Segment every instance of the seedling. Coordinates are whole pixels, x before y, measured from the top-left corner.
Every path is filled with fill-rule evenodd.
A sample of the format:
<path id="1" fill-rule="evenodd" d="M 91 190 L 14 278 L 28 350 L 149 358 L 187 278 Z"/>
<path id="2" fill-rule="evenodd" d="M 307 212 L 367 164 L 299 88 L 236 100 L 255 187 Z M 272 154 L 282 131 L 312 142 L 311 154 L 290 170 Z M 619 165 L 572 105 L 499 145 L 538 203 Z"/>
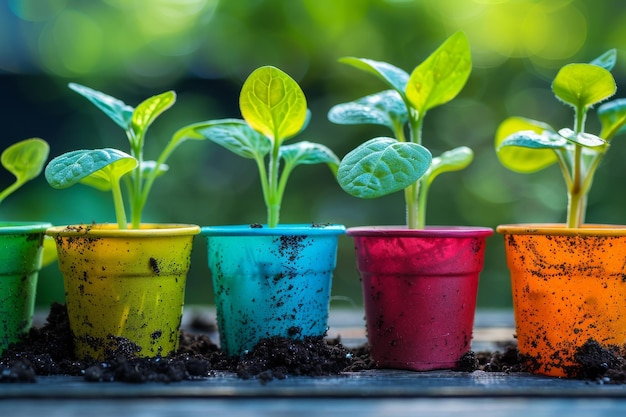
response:
<path id="1" fill-rule="evenodd" d="M 616 61 L 616 49 L 608 51 L 590 63 L 575 63 L 566 65 L 561 68 L 552 82 L 552 90 L 557 99 L 574 109 L 574 122 L 573 129 L 563 128 L 557 131 L 546 123 L 521 117 L 511 117 L 504 120 L 497 129 L 495 140 L 495 147 L 499 159 L 506 168 L 522 173 L 531 173 L 539 171 L 557 162 L 563 174 L 568 193 L 567 228 L 579 228 L 585 221 L 587 197 L 593 181 L 593 176 L 603 157 L 608 150 L 612 138 L 619 133 L 623 133 L 626 120 L 626 99 L 618 99 L 601 105 L 597 112 L 601 125 L 601 130 L 598 136 L 584 131 L 588 111 L 595 105 L 614 95 L 616 91 L 616 83 L 611 73 Z"/>
<path id="2" fill-rule="evenodd" d="M 239 104 L 243 119 L 225 119 L 201 122 L 188 127 L 186 134 L 196 138 L 206 138 L 241 157 L 254 160 L 257 165 L 267 212 L 267 223 L 269 227 L 276 227 L 279 222 L 280 211 L 288 179 L 294 168 L 299 165 L 326 163 L 335 176 L 339 160 L 336 155 L 324 145 L 303 141 L 288 145 L 282 144 L 304 130 L 308 124 L 310 117 L 305 96 L 298 83 L 280 69 L 270 66 L 263 66 L 253 71 L 245 81 L 240 92 Z"/>
<path id="3" fill-rule="evenodd" d="M 448 39 L 410 74 L 388 63 L 361 58 L 347 57 L 339 61 L 373 74 L 392 88 L 354 101 L 333 106 L 328 113 L 329 120 L 338 124 L 374 124 L 386 126 L 392 131 L 394 137 L 376 137 L 365 142 L 347 154 L 341 161 L 337 175 L 339 184 L 347 193 L 360 198 L 376 198 L 404 189 L 407 212 L 407 226 L 412 229 L 422 229 L 425 225 L 426 202 L 429 189 L 434 179 L 442 173 L 464 169 L 473 160 L 473 152 L 466 146 L 457 147 L 434 158 L 429 150 L 422 145 L 422 127 L 427 111 L 453 100 L 463 88 L 471 72 L 471 55 L 468 40 L 462 32 L 457 32 Z M 408 128 L 409 140 L 405 137 Z"/>
<path id="4" fill-rule="evenodd" d="M 139 228 L 143 211 L 155 180 L 169 169 L 165 163 L 177 146 L 187 139 L 196 139 L 185 134 L 186 128 L 182 128 L 174 134 L 156 160 L 144 160 L 143 150 L 147 130 L 156 118 L 175 103 L 176 95 L 174 91 L 168 91 L 147 99 L 134 108 L 115 98 L 79 84 L 70 83 L 68 87 L 86 98 L 109 117 L 125 131 L 130 145 L 130 153 L 111 148 L 71 151 L 56 157 L 46 167 L 45 176 L 51 186 L 58 189 L 66 188 L 78 183 L 84 184 L 103 191 L 112 191 L 117 222 L 120 229 L 128 228 L 127 220 L 120 182 L 123 180 L 130 202 L 131 228 Z"/>
<path id="5" fill-rule="evenodd" d="M 0 159 L 2 166 L 16 177 L 16 181 L 0 192 L 0 202 L 21 187 L 27 182 L 37 177 L 41 172 L 49 154 L 49 146 L 47 142 L 39 138 L 30 138 L 18 142 L 10 146 L 3 151 Z"/>

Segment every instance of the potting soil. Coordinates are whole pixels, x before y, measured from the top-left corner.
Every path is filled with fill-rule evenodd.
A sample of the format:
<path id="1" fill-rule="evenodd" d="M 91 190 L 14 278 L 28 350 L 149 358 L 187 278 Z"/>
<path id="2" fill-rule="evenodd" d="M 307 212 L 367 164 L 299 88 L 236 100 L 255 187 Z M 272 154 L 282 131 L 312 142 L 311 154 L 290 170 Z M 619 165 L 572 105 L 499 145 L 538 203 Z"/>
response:
<path id="1" fill-rule="evenodd" d="M 129 342 L 121 343 L 115 352 L 111 352 L 105 361 L 86 360 L 80 361 L 73 357 L 72 338 L 65 306 L 54 303 L 46 322 L 41 328 L 32 328 L 25 340 L 6 349 L 0 359 L 0 382 L 36 382 L 37 376 L 54 375 L 82 376 L 87 382 L 107 382 L 118 381 L 135 383 L 156 382 L 172 382 L 210 377 L 220 371 L 231 372 L 244 379 L 256 378 L 262 383 L 291 376 L 327 376 L 376 368 L 370 357 L 367 344 L 354 348 L 343 347 L 340 338 L 306 337 L 300 340 L 278 337 L 264 339 L 252 350 L 238 357 L 229 357 L 202 331 L 215 329 L 214 325 L 198 319 L 191 320 L 191 331 L 181 331 L 180 346 L 176 353 L 167 357 L 147 358 L 135 358 L 136 346 Z M 576 377 L 611 384 L 626 384 L 626 360 L 618 349 L 605 349 L 593 341 L 589 341 L 577 352 L 577 361 L 581 364 Z M 526 372 L 515 343 L 507 343 L 494 352 L 468 352 L 460 358 L 458 371 L 465 372 L 481 371 L 490 372 Z"/>

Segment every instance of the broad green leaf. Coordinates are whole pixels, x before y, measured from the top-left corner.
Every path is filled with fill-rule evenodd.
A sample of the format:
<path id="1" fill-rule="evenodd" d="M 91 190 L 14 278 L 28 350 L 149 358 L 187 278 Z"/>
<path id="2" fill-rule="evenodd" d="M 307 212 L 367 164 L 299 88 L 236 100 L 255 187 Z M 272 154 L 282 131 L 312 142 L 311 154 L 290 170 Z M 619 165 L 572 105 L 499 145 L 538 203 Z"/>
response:
<path id="1" fill-rule="evenodd" d="M 551 148 L 524 147 L 520 145 L 513 146 L 510 141 L 508 145 L 502 146 L 502 143 L 512 135 L 522 132 L 533 132 L 541 138 L 543 132 L 551 132 L 553 136 L 556 134 L 553 128 L 545 123 L 529 119 L 518 117 L 511 117 L 504 120 L 499 126 L 496 132 L 495 141 L 495 149 L 498 157 L 503 166 L 516 172 L 525 173 L 535 172 L 545 168 L 557 162 L 558 158 Z M 567 142 L 561 138 L 563 147 Z"/>
<path id="2" fill-rule="evenodd" d="M 465 85 L 472 70 L 472 64 L 470 48 L 466 35 L 462 32 L 457 32 L 450 37 L 434 52 L 411 73 L 406 89 L 406 96 L 413 107 L 422 115 L 430 109 L 448 102 L 455 98 Z"/>
<path id="3" fill-rule="evenodd" d="M 377 198 L 404 189 L 418 180 L 428 169 L 432 160 L 432 156 L 428 150 L 421 145 L 411 142 L 400 142 L 392 138 L 378 137 L 365 142 L 347 154 L 340 163 L 337 175 L 338 182 L 347 193 L 360 198 Z"/>
<path id="4" fill-rule="evenodd" d="M 18 142 L 10 146 L 2 152 L 0 159 L 3 167 L 13 174 L 17 179 L 17 183 L 24 183 L 37 177 L 41 172 L 49 154 L 49 146 L 46 141 L 39 138 L 30 138 Z"/>
<path id="5" fill-rule="evenodd" d="M 327 163 L 335 175 L 340 162 L 339 158 L 335 155 L 331 149 L 321 144 L 306 141 L 302 141 L 297 143 L 283 146 L 279 149 L 279 157 L 285 160 L 285 163 L 293 167 L 305 164 L 316 164 Z"/>
<path id="6" fill-rule="evenodd" d="M 183 138 L 187 137 L 195 139 L 207 139 L 227 149 L 237 155 L 245 158 L 254 159 L 260 159 L 270 152 L 272 145 L 270 139 L 250 127 L 244 120 L 236 119 L 221 119 L 197 123 L 189 126 L 180 131 L 180 137 Z"/>
<path id="7" fill-rule="evenodd" d="M 279 69 L 271 66 L 264 66 L 253 71 L 243 84 L 240 96 L 240 108 L 243 117 L 252 128 L 269 138 L 279 146 L 285 140 L 295 135 L 301 131 L 306 122 L 307 114 L 307 103 L 303 92 L 297 82 L 288 75 Z"/>
<path id="8" fill-rule="evenodd" d="M 470 148 L 465 146 L 461 146 L 445 152 L 438 156 L 433 158 L 432 163 L 426 174 L 424 175 L 423 180 L 428 182 L 429 185 L 438 176 L 446 172 L 458 171 L 464 169 L 472 162 L 474 154 Z"/>
<path id="9" fill-rule="evenodd" d="M 111 181 L 117 181 L 124 175 L 137 167 L 138 161 L 133 157 L 121 151 L 109 148 L 104 149 L 72 151 L 58 156 L 49 162 L 45 170 L 46 181 L 54 188 L 61 189 L 69 187 L 80 182 L 103 191 L 111 189 Z"/>
<path id="10" fill-rule="evenodd" d="M 598 109 L 598 116 L 602 126 L 602 130 L 600 136 L 606 140 L 609 141 L 617 134 L 626 132 L 626 99 L 617 99 L 610 102 L 602 104 Z"/>
<path id="11" fill-rule="evenodd" d="M 82 85 L 74 83 L 70 83 L 68 87 L 86 98 L 102 111 L 124 130 L 130 129 L 134 108 L 113 97 L 98 91 Z"/>
<path id="12" fill-rule="evenodd" d="M 597 58 L 592 61 L 591 60 L 591 64 L 599 66 L 609 71 L 613 69 L 616 63 L 617 53 L 616 49 L 611 49 Z"/>
<path id="13" fill-rule="evenodd" d="M 568 64 L 561 68 L 554 80 L 552 84 L 552 89 L 557 98 L 568 104 L 572 105 L 576 109 L 586 109 L 612 96 L 616 91 L 616 83 L 611 73 L 607 70 L 599 66 L 591 64 Z"/>
<path id="14" fill-rule="evenodd" d="M 594 148 L 602 146 L 606 146 L 608 143 L 601 138 L 595 135 L 588 133 L 583 132 L 577 133 L 572 130 L 568 128 L 563 128 L 558 131 L 559 135 L 571 142 L 582 146 L 590 148 Z"/>
<path id="15" fill-rule="evenodd" d="M 357 99 L 351 102 L 339 104 L 332 107 L 328 113 L 328 117 L 331 122 L 339 124 L 373 124 L 386 126 L 395 132 L 395 129 L 404 125 L 408 120 L 408 115 L 406 106 L 398 92 L 394 90 L 385 90 L 385 91 Z"/>
<path id="16" fill-rule="evenodd" d="M 136 107 L 133 112 L 131 121 L 133 131 L 137 133 L 144 133 L 158 116 L 171 107 L 176 102 L 176 93 L 173 91 L 169 91 L 153 96 L 145 100 Z"/>
<path id="17" fill-rule="evenodd" d="M 339 62 L 347 64 L 364 71 L 375 75 L 389 86 L 395 90 L 404 98 L 407 83 L 409 79 L 409 74 L 403 70 L 389 63 L 363 58 L 349 57 L 339 58 Z"/>

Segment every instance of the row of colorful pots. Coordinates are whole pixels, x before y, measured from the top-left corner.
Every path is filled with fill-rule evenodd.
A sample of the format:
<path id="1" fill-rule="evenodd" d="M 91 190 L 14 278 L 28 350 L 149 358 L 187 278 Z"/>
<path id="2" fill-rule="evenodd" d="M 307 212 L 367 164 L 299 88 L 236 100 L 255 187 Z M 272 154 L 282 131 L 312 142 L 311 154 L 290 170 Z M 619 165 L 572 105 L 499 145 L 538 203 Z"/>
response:
<path id="1" fill-rule="evenodd" d="M 2 228 L 2 278 L 0 282 L 0 351 L 19 339 L 31 326 L 44 233 L 55 238 L 60 269 L 63 274 L 67 307 L 77 357 L 103 359 L 122 347 L 144 357 L 165 356 L 177 350 L 187 275 L 194 235 L 202 234 L 208 241 L 208 263 L 212 276 L 221 347 L 229 355 L 238 355 L 253 348 L 259 340 L 273 336 L 293 337 L 323 336 L 327 330 L 329 299 L 339 237 L 346 233 L 354 240 L 358 269 L 361 275 L 368 341 L 372 358 L 379 367 L 416 370 L 453 369 L 471 346 L 477 290 L 486 242 L 493 229 L 480 227 L 428 227 L 422 231 L 396 227 L 358 227 L 346 229 L 340 225 L 284 225 L 274 228 L 258 225 L 209 227 L 148 224 L 139 229 L 119 230 L 117 226 L 104 224 L 61 227 L 40 224 L 11 223 Z M 581 229 L 564 229 L 562 225 L 524 226 L 500 226 L 497 230 L 505 236 L 508 263 L 511 273 L 518 348 L 530 371 L 553 376 L 576 376 L 576 350 L 591 338 L 606 346 L 623 346 L 626 341 L 626 316 L 621 312 L 626 289 L 626 228 L 588 227 Z"/>

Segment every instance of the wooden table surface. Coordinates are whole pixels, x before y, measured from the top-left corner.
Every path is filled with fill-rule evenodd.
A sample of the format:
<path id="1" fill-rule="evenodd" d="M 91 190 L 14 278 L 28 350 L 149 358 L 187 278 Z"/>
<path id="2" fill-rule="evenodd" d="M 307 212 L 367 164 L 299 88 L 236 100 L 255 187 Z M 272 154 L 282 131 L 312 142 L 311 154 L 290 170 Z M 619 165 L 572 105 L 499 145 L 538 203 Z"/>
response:
<path id="1" fill-rule="evenodd" d="M 423 415 L 434 416 L 551 416 L 562 414 L 568 417 L 589 416 L 626 416 L 626 385 L 603 385 L 596 382 L 569 380 L 523 374 L 488 373 L 480 371 L 469 373 L 446 371 L 416 372 L 392 370 L 370 370 L 329 377 L 291 377 L 262 384 L 257 380 L 242 380 L 230 373 L 218 373 L 205 379 L 168 384 L 86 383 L 79 377 L 54 376 L 39 377 L 35 384 L 0 384 L 0 416 L 14 417 L 61 416 L 183 416 L 187 413 L 201 416 L 254 416 L 297 415 L 301 417 L 324 414 L 359 412 L 361 416 Z M 496 350 L 499 343 L 513 338 L 513 320 L 511 311 L 479 311 L 476 317 L 473 344 L 473 351 Z M 329 337 L 340 335 L 346 346 L 357 346 L 365 342 L 365 335 L 362 310 L 333 309 L 330 316 Z M 213 310 L 190 307 L 186 311 L 183 327 L 192 315 L 205 314 L 210 320 L 214 320 Z"/>

